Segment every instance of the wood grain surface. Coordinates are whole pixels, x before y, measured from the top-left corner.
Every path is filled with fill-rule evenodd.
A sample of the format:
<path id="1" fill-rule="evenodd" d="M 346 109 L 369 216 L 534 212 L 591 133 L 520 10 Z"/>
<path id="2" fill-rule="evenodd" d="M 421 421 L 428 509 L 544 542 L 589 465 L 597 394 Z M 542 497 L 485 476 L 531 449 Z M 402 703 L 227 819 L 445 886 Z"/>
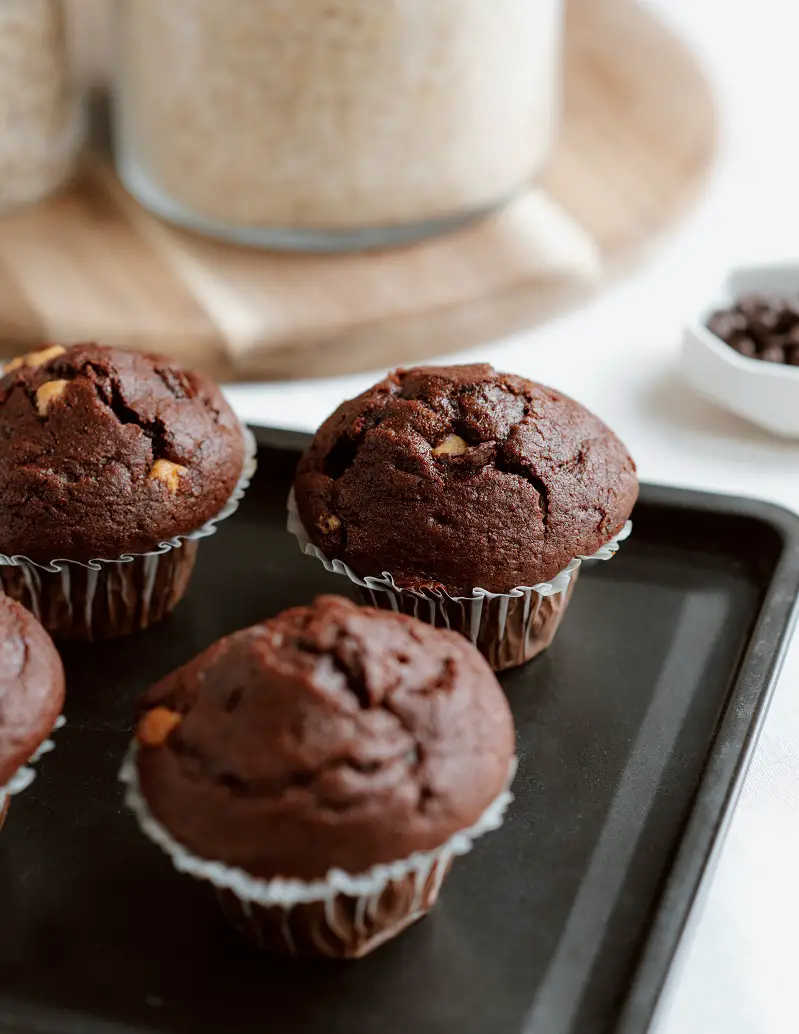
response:
<path id="1" fill-rule="evenodd" d="M 159 222 L 132 201 L 117 181 L 103 147 L 96 147 L 87 157 L 77 181 L 54 198 L 0 221 L 0 353 L 9 356 L 45 340 L 90 340 L 167 352 L 224 380 L 274 379 L 333 374 L 407 361 L 491 340 L 564 311 L 640 261 L 655 238 L 686 209 L 712 162 L 715 137 L 714 103 L 705 80 L 690 54 L 650 13 L 630 0 L 570 0 L 566 29 L 564 117 L 556 151 L 540 182 L 493 217 L 451 235 L 390 252 L 333 256 L 263 253 L 206 240 Z M 103 0 L 70 0 L 77 18 L 75 38 L 84 76 L 94 82 L 103 76 Z"/>

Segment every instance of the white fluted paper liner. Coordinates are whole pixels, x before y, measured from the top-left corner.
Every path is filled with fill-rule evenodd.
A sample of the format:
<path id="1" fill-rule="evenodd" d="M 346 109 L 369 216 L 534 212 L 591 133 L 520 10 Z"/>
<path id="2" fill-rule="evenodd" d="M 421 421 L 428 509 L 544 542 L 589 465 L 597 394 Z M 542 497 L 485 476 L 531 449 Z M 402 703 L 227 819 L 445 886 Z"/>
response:
<path id="1" fill-rule="evenodd" d="M 257 878 L 239 868 L 198 857 L 176 841 L 152 814 L 140 790 L 136 765 L 137 744 L 133 742 L 118 777 L 126 786 L 126 803 L 134 813 L 143 832 L 169 856 L 177 870 L 210 883 L 218 889 L 230 891 L 243 901 L 264 907 L 279 906 L 288 909 L 300 904 L 329 901 L 340 894 L 350 897 L 366 898 L 381 894 L 389 884 L 411 874 L 416 874 L 418 886 L 422 887 L 437 863 L 470 853 L 476 839 L 501 826 L 507 809 L 513 798 L 510 788 L 516 772 L 517 760 L 512 761 L 505 788 L 489 806 L 475 824 L 456 833 L 440 847 L 431 851 L 417 852 L 408 857 L 389 864 L 379 864 L 360 874 L 351 874 L 338 869 L 331 869 L 325 878 L 312 881 L 278 878 L 269 880 Z"/>
<path id="2" fill-rule="evenodd" d="M 534 604 L 531 598 L 535 595 L 541 598 L 565 592 L 569 587 L 574 572 L 587 560 L 607 560 L 614 556 L 621 544 L 632 533 L 632 522 L 628 520 L 620 532 L 591 555 L 579 555 L 551 580 L 531 586 L 520 586 L 503 593 L 494 593 L 479 587 L 474 588 L 471 596 L 452 596 L 444 590 L 411 590 L 397 586 L 391 573 L 383 572 L 381 576 L 360 577 L 346 564 L 339 559 L 330 560 L 310 539 L 300 517 L 292 488 L 288 501 L 288 531 L 296 537 L 303 553 L 314 557 L 322 562 L 327 571 L 347 576 L 351 582 L 371 592 L 398 593 L 408 594 L 428 603 L 431 609 L 430 621 L 435 624 L 434 617 L 437 602 L 444 601 L 470 605 L 470 637 L 476 645 L 481 625 L 483 605 L 485 601 L 500 600 L 498 617 L 500 638 L 504 636 L 509 600 L 525 598 L 525 622 Z M 448 628 L 449 622 L 446 611 L 442 609 L 441 614 Z"/>
<path id="3" fill-rule="evenodd" d="M 55 748 L 55 743 L 50 739 L 46 739 L 37 749 L 25 765 L 18 769 L 5 786 L 0 787 L 0 814 L 8 798 L 17 794 L 28 788 L 34 781 L 36 774 L 32 766 L 43 756 Z M 53 728 L 54 733 L 65 724 L 66 718 L 62 715 L 57 718 Z"/>
<path id="4" fill-rule="evenodd" d="M 30 569 L 35 568 L 48 573 L 59 573 L 65 576 L 65 590 L 68 597 L 69 577 L 69 565 L 82 567 L 91 571 L 101 572 L 103 565 L 114 565 L 131 563 L 138 559 L 154 558 L 147 571 L 147 578 L 154 584 L 158 557 L 180 546 L 183 541 L 193 541 L 207 538 L 215 533 L 218 525 L 236 512 L 257 468 L 257 444 L 253 433 L 243 424 L 241 428 L 245 446 L 245 459 L 241 475 L 230 498 L 221 511 L 198 529 L 172 538 L 159 543 L 155 549 L 146 552 L 124 554 L 116 558 L 94 558 L 84 562 L 61 558 L 55 559 L 48 564 L 40 564 L 24 556 L 0 554 L 0 567 L 21 567 L 30 588 L 38 591 L 36 573 Z"/>

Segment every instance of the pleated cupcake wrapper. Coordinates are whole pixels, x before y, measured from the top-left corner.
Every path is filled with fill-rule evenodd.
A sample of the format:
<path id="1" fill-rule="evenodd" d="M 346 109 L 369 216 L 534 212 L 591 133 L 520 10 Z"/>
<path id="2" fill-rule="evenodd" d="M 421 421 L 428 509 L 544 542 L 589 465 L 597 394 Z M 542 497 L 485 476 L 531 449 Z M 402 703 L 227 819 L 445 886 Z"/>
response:
<path id="1" fill-rule="evenodd" d="M 221 511 L 198 529 L 172 538 L 159 543 L 155 549 L 140 553 L 127 553 L 115 558 L 94 558 L 84 562 L 61 558 L 55 559 L 47 564 L 41 564 L 24 556 L 0 554 L 0 567 L 20 567 L 30 571 L 33 578 L 34 568 L 47 573 L 65 575 L 65 589 L 69 588 L 69 568 L 74 565 L 100 574 L 105 565 L 129 564 L 139 559 L 144 559 L 148 569 L 148 579 L 154 583 L 158 558 L 180 546 L 185 541 L 196 541 L 209 537 L 215 533 L 218 525 L 236 512 L 257 468 L 257 444 L 253 433 L 243 424 L 241 428 L 245 444 L 245 459 L 241 475 L 230 498 Z"/>
<path id="2" fill-rule="evenodd" d="M 5 786 L 0 787 L 0 816 L 9 798 L 27 789 L 35 781 L 36 773 L 32 766 L 39 761 L 41 757 L 55 749 L 55 743 L 49 737 L 40 745 L 25 765 L 18 769 Z M 57 718 L 53 727 L 54 733 L 65 724 L 66 718 L 62 715 Z"/>
<path id="3" fill-rule="evenodd" d="M 134 814 L 143 832 L 168 855 L 177 870 L 212 884 L 218 890 L 231 892 L 244 904 L 268 908 L 277 906 L 289 910 L 298 905 L 320 902 L 332 902 L 339 894 L 358 899 L 358 911 L 366 914 L 390 883 L 413 875 L 420 898 L 431 875 L 437 867 L 442 879 L 452 858 L 468 854 L 477 838 L 502 826 L 506 811 L 513 798 L 510 788 L 516 773 L 517 761 L 513 758 L 505 787 L 473 825 L 455 834 L 437 849 L 417 853 L 392 863 L 376 865 L 359 875 L 332 868 L 323 879 L 309 881 L 279 878 L 269 880 L 257 878 L 238 868 L 199 857 L 177 842 L 152 814 L 140 790 L 136 764 L 137 746 L 133 743 L 120 771 L 120 780 L 126 785 L 126 802 Z"/>
<path id="4" fill-rule="evenodd" d="M 95 605 L 101 592 L 111 593 L 113 587 L 106 576 L 122 565 L 140 563 L 142 568 L 141 608 L 144 616 L 150 613 L 159 574 L 159 566 L 164 556 L 181 547 L 184 542 L 196 542 L 215 534 L 218 524 L 236 512 L 257 468 L 257 442 L 248 428 L 241 426 L 245 444 L 245 459 L 241 475 L 229 500 L 218 514 L 198 529 L 161 542 L 152 550 L 141 553 L 127 553 L 115 558 L 94 558 L 86 562 L 57 558 L 46 564 L 38 563 L 25 556 L 0 554 L 0 568 L 15 568 L 20 572 L 31 601 L 30 608 L 38 619 L 42 620 L 42 609 L 39 605 L 43 592 L 58 593 L 68 607 L 72 620 L 80 620 L 87 629 L 92 626 Z M 73 585 L 73 572 L 74 568 L 82 568 L 76 597 Z M 50 578 L 46 589 L 41 575 L 59 575 L 58 583 L 54 584 Z"/>
<path id="5" fill-rule="evenodd" d="M 303 553 L 314 557 L 322 562 L 327 571 L 346 576 L 351 582 L 372 595 L 377 592 L 388 593 L 394 610 L 400 610 L 394 596 L 414 597 L 415 601 L 412 615 L 428 623 L 450 627 L 450 618 L 444 603 L 459 604 L 467 616 L 471 641 L 477 645 L 485 607 L 495 601 L 499 601 L 497 608 L 497 634 L 499 639 L 504 638 L 510 601 L 524 599 L 524 620 L 525 626 L 535 616 L 543 598 L 566 592 L 574 574 L 585 560 L 607 560 L 613 557 L 622 543 L 632 533 L 632 522 L 628 520 L 620 532 L 591 555 L 578 555 L 550 581 L 530 586 L 519 586 L 505 593 L 494 593 L 479 587 L 475 588 L 471 596 L 452 596 L 444 590 L 417 590 L 405 589 L 397 585 L 391 572 L 383 572 L 381 576 L 360 577 L 343 561 L 336 559 L 330 560 L 310 539 L 300 517 L 293 489 L 288 498 L 288 531 L 296 537 Z"/>

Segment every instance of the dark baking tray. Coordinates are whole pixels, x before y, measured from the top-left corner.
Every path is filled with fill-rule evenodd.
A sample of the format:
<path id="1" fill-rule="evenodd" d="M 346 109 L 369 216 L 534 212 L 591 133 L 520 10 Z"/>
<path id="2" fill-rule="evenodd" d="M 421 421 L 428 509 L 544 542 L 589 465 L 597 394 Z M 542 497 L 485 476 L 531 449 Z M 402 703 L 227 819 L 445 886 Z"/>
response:
<path id="1" fill-rule="evenodd" d="M 561 632 L 546 656 L 502 678 L 518 722 L 520 766 L 509 820 L 455 867 L 433 916 L 360 963 L 300 963 L 259 954 L 227 927 L 208 888 L 174 872 L 166 858 L 140 834 L 123 807 L 116 773 L 130 735 L 133 701 L 145 687 L 221 635 L 323 592 L 347 592 L 348 583 L 300 554 L 284 530 L 284 502 L 297 454 L 263 450 L 257 479 L 241 511 L 201 548 L 199 567 L 188 598 L 173 618 L 152 631 L 120 643 L 64 650 L 69 680 L 68 722 L 30 791 L 14 800 L 0 843 L 0 1028 L 20 1032 L 241 1034 L 557 1034 L 561 1032 L 637 1034 L 646 1030 L 700 885 L 730 813 L 780 665 L 799 584 L 799 518 L 765 503 L 646 486 L 635 514 L 635 532 L 616 560 L 587 567 Z"/>

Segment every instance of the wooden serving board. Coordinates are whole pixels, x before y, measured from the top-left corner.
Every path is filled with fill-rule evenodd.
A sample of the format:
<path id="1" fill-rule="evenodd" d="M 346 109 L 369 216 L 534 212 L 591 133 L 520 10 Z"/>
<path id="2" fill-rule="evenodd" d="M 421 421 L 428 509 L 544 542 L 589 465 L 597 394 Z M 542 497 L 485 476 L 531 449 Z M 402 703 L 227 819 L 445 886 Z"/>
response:
<path id="1" fill-rule="evenodd" d="M 480 344 L 559 313 L 631 266 L 647 245 L 688 206 L 713 159 L 715 127 L 713 100 L 699 67 L 669 31 L 632 0 L 572 0 L 568 6 L 565 55 L 565 111 L 558 146 L 541 182 L 493 217 L 451 235 L 390 252 L 330 256 L 263 253 L 205 240 L 163 224 L 136 205 L 117 181 L 101 146 L 88 155 L 77 181 L 53 199 L 0 221 L 0 354 L 11 355 L 44 341 L 88 339 L 166 352 L 203 368 L 221 380 L 274 379 L 335 374 L 388 365 Z M 72 0 L 85 23 L 76 34 L 86 60 L 99 54 L 96 0 Z"/>

